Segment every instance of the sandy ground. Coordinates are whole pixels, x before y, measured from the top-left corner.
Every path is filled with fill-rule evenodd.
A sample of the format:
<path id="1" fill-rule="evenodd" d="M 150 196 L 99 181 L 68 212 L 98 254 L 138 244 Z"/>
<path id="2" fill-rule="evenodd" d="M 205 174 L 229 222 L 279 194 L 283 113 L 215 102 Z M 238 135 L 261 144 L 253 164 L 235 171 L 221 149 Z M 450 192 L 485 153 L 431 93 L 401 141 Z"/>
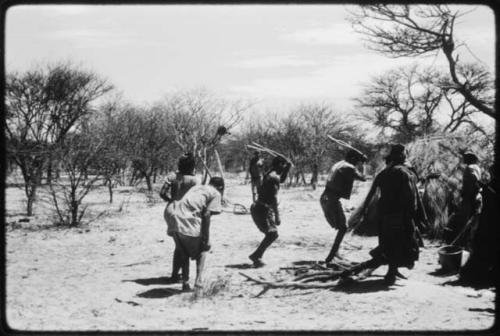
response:
<path id="1" fill-rule="evenodd" d="M 6 313 L 8 326 L 21 330 L 66 330 L 70 331 L 109 330 L 159 331 L 168 330 L 390 330 L 477 330 L 490 328 L 494 322 L 495 292 L 493 288 L 479 290 L 455 285 L 456 275 L 438 276 L 434 274 L 439 268 L 437 257 L 438 244 L 427 241 L 414 270 L 400 269 L 409 278 L 387 288 L 380 283 L 387 268 L 382 267 L 366 279 L 344 288 L 324 289 L 272 289 L 258 296 L 264 287 L 246 280 L 239 272 L 266 279 L 285 279 L 289 274 L 279 269 L 300 262 L 323 260 L 329 250 L 335 233 L 324 220 L 318 201 L 323 187 L 315 191 L 308 188 L 281 189 L 280 194 L 282 221 L 279 238 L 264 257 L 265 267 L 258 269 L 250 267 L 248 256 L 263 238 L 248 215 L 236 215 L 230 206 L 212 221 L 212 250 L 208 257 L 205 281 L 206 295 L 200 298 L 180 291 L 180 284 L 166 284 L 164 279 L 170 275 L 174 243 L 167 235 L 162 213 L 165 205 L 157 196 L 154 203 L 136 188 L 120 186 L 117 190 L 113 204 L 108 204 L 106 189 L 99 189 L 87 197 L 93 211 L 107 210 L 107 215 L 92 223 L 75 229 L 57 229 L 44 226 L 50 221 L 43 204 L 38 204 L 36 216 L 31 218 L 29 223 L 22 223 L 23 194 L 21 189 L 7 188 L 6 193 Z M 368 251 L 377 244 L 376 238 L 347 235 L 340 254 L 351 261 L 363 261 L 369 257 Z M 226 197 L 230 202 L 250 205 L 250 186 L 233 179 L 228 181 Z M 368 183 L 356 185 L 356 194 L 343 205 L 347 210 L 358 204 L 367 191 Z M 191 262 L 191 283 L 195 275 L 195 265 Z"/>

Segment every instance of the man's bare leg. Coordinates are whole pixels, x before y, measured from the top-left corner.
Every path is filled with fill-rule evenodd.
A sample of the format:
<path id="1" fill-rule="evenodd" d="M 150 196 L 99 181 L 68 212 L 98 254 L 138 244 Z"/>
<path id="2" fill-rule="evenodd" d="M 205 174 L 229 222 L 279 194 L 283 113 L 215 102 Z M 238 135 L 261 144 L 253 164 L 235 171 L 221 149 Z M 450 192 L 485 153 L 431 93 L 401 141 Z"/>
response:
<path id="1" fill-rule="evenodd" d="M 201 293 L 202 288 L 203 274 L 206 259 L 207 255 L 207 251 L 205 251 L 200 253 L 200 255 L 196 260 L 196 270 L 197 272 L 195 282 L 195 291 Z"/>
<path id="2" fill-rule="evenodd" d="M 180 252 L 180 251 L 177 247 L 174 249 L 173 258 L 173 265 L 171 279 L 173 281 L 177 281 L 179 277 L 179 271 L 181 267 Z"/>
<path id="3" fill-rule="evenodd" d="M 264 253 L 267 249 L 278 237 L 278 233 L 276 231 L 272 231 L 267 233 L 254 253 L 252 253 L 249 257 L 252 261 L 253 262 L 255 267 L 260 267 L 264 265 L 260 259 L 261 259 Z"/>
<path id="4" fill-rule="evenodd" d="M 182 252 L 180 256 L 179 256 L 182 269 L 182 282 L 183 282 L 182 286 L 182 290 L 185 291 L 190 291 L 191 289 L 189 285 L 189 257 L 183 253 Z"/>
<path id="5" fill-rule="evenodd" d="M 337 254 L 340 247 L 340 245 L 347 230 L 346 225 L 339 227 L 339 229 L 337 233 L 335 238 L 334 243 L 330 251 L 330 252 L 325 260 L 326 263 L 329 263 Z"/>
<path id="6" fill-rule="evenodd" d="M 391 264 L 389 264 L 389 268 L 387 273 L 384 277 L 384 283 L 387 285 L 392 285 L 395 283 L 397 274 L 399 273 L 398 270 L 398 269 L 395 265 Z"/>

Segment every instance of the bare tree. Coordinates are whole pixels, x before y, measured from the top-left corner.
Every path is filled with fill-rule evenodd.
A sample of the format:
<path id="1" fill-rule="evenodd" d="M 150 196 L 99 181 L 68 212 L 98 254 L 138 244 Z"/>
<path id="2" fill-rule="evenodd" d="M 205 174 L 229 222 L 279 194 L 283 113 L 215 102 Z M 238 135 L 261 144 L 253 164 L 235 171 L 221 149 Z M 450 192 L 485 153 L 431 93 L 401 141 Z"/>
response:
<path id="1" fill-rule="evenodd" d="M 92 103 L 113 88 L 106 81 L 99 78 L 95 73 L 78 69 L 70 63 L 59 63 L 43 68 L 39 67 L 22 73 L 13 72 L 7 75 L 5 91 L 6 116 L 5 125 L 8 155 L 21 169 L 25 185 L 25 192 L 27 199 L 27 214 L 32 216 L 37 187 L 41 182 L 42 173 L 47 164 L 51 162 L 51 152 L 54 146 L 61 144 L 69 131 L 77 128 L 80 120 L 92 111 Z"/>
<path id="2" fill-rule="evenodd" d="M 295 166 L 290 176 L 290 185 L 295 180 L 295 184 L 301 183 L 306 184 L 305 173 L 310 172 L 317 173 L 327 164 L 341 156 L 341 149 L 335 147 L 327 137 L 328 134 L 350 142 L 357 141 L 362 142 L 362 138 L 358 133 L 354 124 L 345 117 L 339 114 L 329 105 L 319 103 L 317 104 L 302 104 L 295 107 L 286 114 L 268 114 L 264 117 L 253 118 L 244 126 L 239 138 L 241 145 L 239 149 L 240 153 L 244 145 L 254 141 L 280 152 L 291 159 Z"/>
<path id="3" fill-rule="evenodd" d="M 109 202 L 113 203 L 113 188 L 119 183 L 121 183 L 121 173 L 126 169 L 127 161 L 126 145 L 129 139 L 122 126 L 120 116 L 121 104 L 115 99 L 108 102 L 102 106 L 99 113 L 89 120 L 87 127 L 87 133 L 93 138 L 102 142 L 101 150 L 94 156 L 95 162 L 91 163 L 91 168 L 97 169 L 102 176 L 104 185 L 108 186 Z"/>
<path id="4" fill-rule="evenodd" d="M 435 84 L 435 78 L 439 78 L 440 73 L 430 70 L 421 73 L 416 65 L 409 67 L 392 70 L 373 78 L 372 82 L 367 85 L 360 97 L 355 99 L 357 105 L 362 111 L 362 117 L 372 123 L 383 131 L 390 130 L 394 133 L 393 138 L 399 141 L 407 142 L 419 137 L 436 131 L 439 127 L 438 121 L 436 120 L 440 104 L 444 94 L 442 89 Z"/>
<path id="5" fill-rule="evenodd" d="M 84 134 L 70 134 L 65 141 L 59 145 L 54 154 L 61 167 L 63 178 L 53 181 L 49 184 L 51 196 L 60 225 L 75 226 L 80 224 L 87 209 L 83 204 L 83 200 L 93 188 L 96 184 L 102 178 L 98 169 L 92 171 L 91 175 L 87 174 L 88 169 L 95 163 L 98 155 L 103 148 L 102 142 L 92 138 Z"/>
<path id="6" fill-rule="evenodd" d="M 131 164 L 133 170 L 131 182 L 135 179 L 145 179 L 148 191 L 152 191 L 153 187 L 153 177 L 159 169 L 163 168 L 179 154 L 175 149 L 174 135 L 170 130 L 170 125 L 171 121 L 170 116 L 161 109 L 148 107 L 140 107 L 128 105 L 121 110 L 118 123 L 122 135 L 117 140 L 126 157 Z"/>
<path id="7" fill-rule="evenodd" d="M 242 113 L 250 108 L 250 104 L 240 101 L 232 102 L 222 99 L 218 99 L 208 92 L 204 90 L 194 90 L 176 93 L 165 97 L 164 101 L 158 104 L 156 109 L 164 111 L 165 114 L 169 115 L 169 126 L 174 136 L 174 142 L 182 152 L 192 152 L 205 162 L 209 162 L 212 156 L 213 150 L 221 140 L 222 136 L 228 132 L 238 124 L 242 119 Z"/>
<path id="8" fill-rule="evenodd" d="M 332 107 L 326 104 L 303 104 L 298 107 L 299 118 L 303 126 L 306 130 L 306 135 L 303 140 L 305 144 L 304 160 L 307 166 L 312 170 L 316 169 L 321 170 L 325 163 L 329 162 L 327 154 L 336 149 L 331 147 L 331 141 L 326 138 L 327 134 L 352 143 L 356 142 L 357 147 L 363 140 L 349 116 L 336 113 Z"/>
<path id="9" fill-rule="evenodd" d="M 457 42 L 454 32 L 456 20 L 467 13 L 452 11 L 447 5 L 396 5 L 375 4 L 360 6 L 358 10 L 352 12 L 350 19 L 356 31 L 360 33 L 365 37 L 368 47 L 391 57 L 417 56 L 442 51 L 447 60 L 450 79 L 454 90 L 463 96 L 476 109 L 496 120 L 496 113 L 493 107 L 493 100 L 485 97 L 479 93 L 481 80 L 475 86 L 470 83 L 468 79 L 459 69 L 465 65 L 460 64 L 458 50 L 463 44 Z"/>

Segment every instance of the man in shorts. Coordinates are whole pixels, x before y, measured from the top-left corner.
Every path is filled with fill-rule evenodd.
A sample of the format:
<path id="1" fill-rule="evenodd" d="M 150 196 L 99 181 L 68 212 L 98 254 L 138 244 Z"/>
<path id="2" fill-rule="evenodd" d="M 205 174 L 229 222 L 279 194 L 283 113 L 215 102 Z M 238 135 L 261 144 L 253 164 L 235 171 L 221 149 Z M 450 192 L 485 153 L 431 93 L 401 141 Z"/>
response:
<path id="1" fill-rule="evenodd" d="M 263 161 L 258 151 L 255 151 L 253 156 L 250 161 L 249 168 L 249 173 L 251 181 L 251 186 L 253 202 L 255 202 L 257 197 L 257 191 L 262 182 L 263 176 Z"/>
<path id="2" fill-rule="evenodd" d="M 281 183 L 285 182 L 291 164 L 281 157 L 275 157 L 272 162 L 272 166 L 270 171 L 264 175 L 262 183 L 258 190 L 258 195 L 257 200 L 251 205 L 251 214 L 254 222 L 260 231 L 266 235 L 256 250 L 249 257 L 255 267 L 261 267 L 265 264 L 260 260 L 266 250 L 278 237 L 277 227 L 280 223 L 277 195 Z"/>
<path id="3" fill-rule="evenodd" d="M 195 283 L 195 289 L 200 290 L 202 287 L 202 278 L 206 256 L 210 248 L 210 241 L 209 237 L 211 216 L 221 213 L 221 202 L 224 189 L 224 180 L 220 177 L 212 177 L 208 185 L 197 185 L 188 190 L 184 197 L 178 201 L 171 202 L 166 208 L 164 214 L 168 229 L 167 234 L 172 236 L 183 260 L 194 259 L 197 263 L 197 271 Z M 190 291 L 188 274 L 183 273 L 183 291 Z"/>
<path id="4" fill-rule="evenodd" d="M 349 199 L 352 192 L 353 184 L 354 180 L 366 181 L 365 177 L 361 174 L 355 166 L 366 161 L 366 157 L 358 152 L 350 149 L 346 154 L 345 159 L 336 163 L 331 169 L 327 178 L 325 190 L 321 196 L 320 201 L 321 206 L 327 221 L 331 227 L 338 230 L 332 247 L 328 255 L 325 260 L 327 264 L 337 255 L 341 242 L 347 230 L 346 222 L 346 218 L 343 211 L 340 198 Z"/>
<path id="5" fill-rule="evenodd" d="M 195 159 L 192 153 L 186 153 L 179 158 L 178 163 L 178 170 L 175 175 L 167 177 L 166 183 L 170 192 L 163 196 L 167 202 L 178 201 L 185 195 L 190 188 L 200 183 L 199 182 L 195 175 Z M 175 248 L 173 258 L 172 275 L 169 281 L 174 283 L 179 281 L 179 272 L 181 268 L 184 275 L 184 272 L 189 280 L 189 259 L 183 256 L 181 252 L 178 248 Z"/>

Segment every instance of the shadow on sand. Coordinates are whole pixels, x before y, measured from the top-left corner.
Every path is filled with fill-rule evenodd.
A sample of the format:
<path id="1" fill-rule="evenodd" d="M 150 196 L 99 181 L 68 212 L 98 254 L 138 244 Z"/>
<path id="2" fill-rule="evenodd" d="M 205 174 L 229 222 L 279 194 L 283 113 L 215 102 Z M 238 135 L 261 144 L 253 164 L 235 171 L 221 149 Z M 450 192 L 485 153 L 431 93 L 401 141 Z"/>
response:
<path id="1" fill-rule="evenodd" d="M 232 264 L 226 265 L 224 266 L 228 268 L 241 269 L 251 269 L 255 268 L 253 264 L 247 263 L 243 263 L 239 264 Z"/>
<path id="2" fill-rule="evenodd" d="M 166 288 L 155 288 L 150 290 L 137 294 L 138 297 L 145 298 L 156 299 L 163 298 L 167 298 L 171 296 L 183 293 L 180 289 Z"/>
<path id="3" fill-rule="evenodd" d="M 457 271 L 451 271 L 441 268 L 440 268 L 428 273 L 430 275 L 440 277 L 446 277 L 454 275 L 458 273 Z"/>
<path id="4" fill-rule="evenodd" d="M 468 281 L 458 278 L 458 279 L 447 281 L 442 283 L 441 285 L 446 286 L 446 285 L 451 286 L 456 286 L 467 287 L 471 288 L 475 290 L 487 289 L 491 289 L 494 288 L 494 284 L 486 282 L 472 282 Z"/>
<path id="5" fill-rule="evenodd" d="M 325 263 L 324 261 L 316 260 L 298 260 L 300 261 L 296 261 L 292 262 L 293 265 L 298 266 L 303 266 L 301 265 L 307 266 L 319 264 L 321 264 L 325 265 Z"/>
<path id="6" fill-rule="evenodd" d="M 332 291 L 341 291 L 349 294 L 354 293 L 365 293 L 381 291 L 387 291 L 394 290 L 394 286 L 398 286 L 397 283 L 395 285 L 389 286 L 384 283 L 384 279 L 369 279 L 371 280 L 356 281 L 348 282 L 343 284 L 339 284 L 336 288 L 332 289 Z"/>
<path id="7" fill-rule="evenodd" d="M 122 282 L 134 282 L 138 284 L 147 286 L 150 285 L 164 285 L 180 283 L 180 281 L 172 279 L 171 277 L 158 277 L 156 278 L 148 278 L 140 279 L 126 280 L 122 280 Z"/>

